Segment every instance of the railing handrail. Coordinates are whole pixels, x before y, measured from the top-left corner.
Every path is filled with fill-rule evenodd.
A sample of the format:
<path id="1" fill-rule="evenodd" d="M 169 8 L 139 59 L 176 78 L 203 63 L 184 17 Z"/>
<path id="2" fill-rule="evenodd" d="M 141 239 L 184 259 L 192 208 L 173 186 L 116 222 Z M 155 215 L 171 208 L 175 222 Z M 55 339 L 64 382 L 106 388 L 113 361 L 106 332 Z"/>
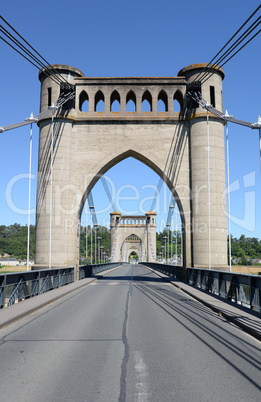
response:
<path id="1" fill-rule="evenodd" d="M 59 268 L 55 268 L 7 273 L 0 274 L 0 309 L 7 306 L 38 295 L 46 292 L 66 285 L 70 283 L 74 282 L 74 267 L 61 267 Z M 120 263 L 101 263 L 103 264 L 89 265 L 80 267 L 80 279 L 87 277 L 99 272 L 107 270 L 115 266 L 120 265 Z"/>
<path id="2" fill-rule="evenodd" d="M 186 268 L 186 281 L 182 276 L 182 272 L 184 273 L 183 267 L 168 265 L 170 264 L 150 263 L 142 263 L 148 266 L 184 282 L 186 282 L 191 285 L 213 294 L 221 298 L 229 300 L 244 307 L 246 307 L 259 313 L 261 313 L 261 275 L 250 275 L 242 273 L 237 273 L 226 271 L 208 269 L 191 267 Z"/>

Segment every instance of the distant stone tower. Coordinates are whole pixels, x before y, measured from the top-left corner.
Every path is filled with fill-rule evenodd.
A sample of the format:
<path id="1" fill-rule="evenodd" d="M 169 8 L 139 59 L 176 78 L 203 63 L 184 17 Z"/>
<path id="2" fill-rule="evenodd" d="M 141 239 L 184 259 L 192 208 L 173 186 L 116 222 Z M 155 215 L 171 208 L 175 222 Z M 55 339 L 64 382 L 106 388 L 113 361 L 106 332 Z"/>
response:
<path id="1" fill-rule="evenodd" d="M 133 249 L 138 254 L 140 262 L 152 262 L 156 260 L 156 213 L 150 211 L 143 215 L 134 216 L 130 215 L 121 215 L 119 212 L 115 211 L 110 214 L 111 242 L 111 261 L 115 262 L 119 261 L 124 262 L 128 262 L 128 258 Z"/>

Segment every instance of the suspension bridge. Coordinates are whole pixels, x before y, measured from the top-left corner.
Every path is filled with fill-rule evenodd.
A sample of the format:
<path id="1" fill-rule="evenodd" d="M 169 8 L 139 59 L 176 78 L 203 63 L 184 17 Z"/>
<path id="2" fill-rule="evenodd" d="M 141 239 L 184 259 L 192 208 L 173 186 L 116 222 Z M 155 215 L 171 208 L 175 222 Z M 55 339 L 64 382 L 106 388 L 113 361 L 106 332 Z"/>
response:
<path id="1" fill-rule="evenodd" d="M 257 133 L 261 160 L 261 120 L 248 122 L 235 118 L 222 108 L 222 82 L 225 76 L 223 66 L 260 33 L 259 6 L 209 63 L 193 64 L 182 68 L 175 77 L 161 77 L 89 78 L 76 67 L 60 64 L 49 64 L 2 16 L 1 39 L 38 69 L 41 86 L 40 113 L 21 122 L 0 127 L 1 134 L 26 125 L 30 126 L 29 184 L 28 207 L 30 211 L 31 193 L 32 127 L 36 122 L 39 127 L 39 153 L 36 225 L 36 265 L 29 272 L 30 212 L 28 218 L 28 243 L 27 272 L 0 276 L 0 306 L 2 310 L 0 355 L 2 363 L 1 392 L 6 401 L 10 400 L 11 372 L 16 372 L 16 381 L 12 383 L 12 395 L 20 395 L 20 400 L 53 400 L 145 401 L 153 400 L 257 400 L 260 396 L 260 342 L 261 282 L 258 276 L 231 274 L 231 243 L 230 222 L 224 211 L 224 196 L 227 180 L 227 208 L 230 213 L 228 123 L 238 124 Z M 150 210 L 144 215 L 122 215 L 117 209 L 104 173 L 130 156 L 147 165 L 159 175 L 159 182 Z M 103 258 L 101 238 L 97 236 L 98 221 L 92 189 L 100 179 L 110 204 L 111 254 Z M 163 182 L 168 186 L 171 196 L 161 254 L 156 252 L 156 215 L 154 210 Z M 88 225 L 86 221 L 86 266 L 79 265 L 81 217 L 84 212 L 91 217 L 91 253 L 88 257 L 87 236 Z M 173 216 L 180 214 L 182 259 L 173 263 L 173 251 L 177 255 L 177 236 L 173 247 Z M 125 263 L 134 249 L 141 264 L 133 266 Z M 120 105 L 118 113 L 112 110 L 115 101 Z M 158 109 L 159 100 L 164 104 L 164 112 Z M 149 105 L 149 111 L 143 109 L 144 101 Z M 179 110 L 174 110 L 174 101 L 178 102 Z M 227 246 L 227 225 L 230 240 Z M 225 150 L 228 162 L 225 166 Z"/>

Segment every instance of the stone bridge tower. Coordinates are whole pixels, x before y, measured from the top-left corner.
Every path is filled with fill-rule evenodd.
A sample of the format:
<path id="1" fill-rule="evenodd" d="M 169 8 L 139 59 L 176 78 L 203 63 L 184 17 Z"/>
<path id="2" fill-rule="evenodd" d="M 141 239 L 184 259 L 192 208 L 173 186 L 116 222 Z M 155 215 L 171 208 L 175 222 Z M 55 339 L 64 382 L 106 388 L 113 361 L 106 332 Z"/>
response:
<path id="1" fill-rule="evenodd" d="M 111 233 L 111 261 L 115 262 L 119 261 L 124 262 L 128 262 L 128 257 L 132 251 L 136 251 L 139 257 L 139 262 L 155 262 L 156 258 L 156 214 L 152 211 L 147 212 L 144 216 L 135 216 L 121 215 L 119 212 L 115 211 L 111 213 L 110 223 Z"/>
<path id="2" fill-rule="evenodd" d="M 78 266 L 79 256 L 79 229 L 82 210 L 89 193 L 100 177 L 116 164 L 128 157 L 133 157 L 150 167 L 164 180 L 175 198 L 181 215 L 183 236 L 184 266 L 209 267 L 209 235 L 211 240 L 211 266 L 217 268 L 227 267 L 227 234 L 226 217 L 224 137 L 223 124 L 217 117 L 209 114 L 210 154 L 210 232 L 208 228 L 207 120 L 206 111 L 197 105 L 188 103 L 186 97 L 187 88 L 201 70 L 212 68 L 204 64 L 195 64 L 184 68 L 173 77 L 90 78 L 74 67 L 63 65 L 55 65 L 55 70 L 69 82 L 75 90 L 75 100 L 68 103 L 54 116 L 52 193 L 50 175 L 50 158 L 52 146 L 52 116 L 48 115 L 39 122 L 39 153 L 36 226 L 36 268 L 47 267 L 50 253 L 52 266 Z M 222 111 L 222 81 L 224 77 L 224 70 L 215 68 L 210 71 L 214 74 L 199 88 L 204 99 Z M 61 89 L 42 69 L 39 74 L 41 85 L 41 112 L 58 99 Z M 120 111 L 114 112 L 112 107 L 114 100 L 120 103 Z M 151 109 L 145 112 L 143 105 L 146 100 Z M 98 111 L 98 102 L 103 102 L 104 107 L 103 111 Z M 164 112 L 158 109 L 158 102 L 164 103 Z M 128 107 L 130 101 L 134 106 L 134 110 L 130 112 Z M 49 237 L 51 228 L 52 237 L 51 254 Z M 174 110 L 174 100 L 178 102 L 179 108 Z M 50 203 L 52 199 L 52 215 L 50 220 Z"/>

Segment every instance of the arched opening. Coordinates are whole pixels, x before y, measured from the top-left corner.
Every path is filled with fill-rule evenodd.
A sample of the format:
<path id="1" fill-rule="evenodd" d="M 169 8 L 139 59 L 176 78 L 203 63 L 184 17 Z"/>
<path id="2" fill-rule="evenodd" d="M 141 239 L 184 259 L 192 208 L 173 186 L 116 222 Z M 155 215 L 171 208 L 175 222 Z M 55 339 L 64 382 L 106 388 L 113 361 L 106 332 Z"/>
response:
<path id="1" fill-rule="evenodd" d="M 96 94 L 95 97 L 94 108 L 95 112 L 104 112 L 105 108 L 105 103 L 104 105 L 105 100 L 103 92 L 99 90 Z"/>
<path id="2" fill-rule="evenodd" d="M 166 92 L 163 90 L 161 90 L 158 96 L 158 111 L 161 112 L 167 112 L 168 110 L 168 98 Z"/>
<path id="3" fill-rule="evenodd" d="M 80 95 L 79 100 L 79 107 L 80 111 L 85 112 L 83 111 L 88 112 L 89 110 L 89 98 L 87 92 L 83 90 Z"/>
<path id="4" fill-rule="evenodd" d="M 183 106 L 183 98 L 182 93 L 178 90 L 177 90 L 174 95 L 173 100 L 173 110 L 176 112 L 180 112 L 182 110 Z"/>
<path id="5" fill-rule="evenodd" d="M 121 107 L 120 104 L 120 96 L 117 90 L 114 90 L 111 95 L 110 100 L 110 111 L 113 112 L 120 112 Z"/>
<path id="6" fill-rule="evenodd" d="M 136 112 L 136 97 L 135 93 L 131 90 L 127 93 L 126 100 L 126 111 L 129 112 Z"/>
<path id="7" fill-rule="evenodd" d="M 120 246 L 121 263 L 122 262 L 128 263 L 130 254 L 134 250 L 138 257 L 138 261 L 145 261 L 145 257 L 146 253 L 143 243 L 140 237 L 134 233 L 133 233 L 125 238 Z"/>
<path id="8" fill-rule="evenodd" d="M 151 112 L 152 110 L 152 98 L 151 93 L 147 90 L 146 90 L 143 95 L 142 98 L 142 111 L 145 112 Z"/>
<path id="9" fill-rule="evenodd" d="M 139 257 L 136 251 L 131 251 L 130 255 L 129 253 L 128 262 L 131 264 L 137 264 L 139 261 Z"/>
<path id="10" fill-rule="evenodd" d="M 112 182 L 115 182 L 115 177 L 118 177 L 120 173 L 124 171 L 124 181 L 120 183 L 118 188 L 115 193 L 119 199 L 115 201 L 116 205 L 116 210 L 121 212 L 123 216 L 121 217 L 125 223 L 124 215 L 143 215 L 151 209 L 151 203 L 152 197 L 148 197 L 148 193 L 144 192 L 143 195 L 141 188 L 145 186 L 137 183 L 137 177 L 143 177 L 146 184 L 150 182 L 150 173 L 152 176 L 153 188 L 157 187 L 159 179 L 158 174 L 163 181 L 160 198 L 156 204 L 155 209 L 157 216 L 156 225 L 157 223 L 156 234 L 157 238 L 155 255 L 159 263 L 163 262 L 167 259 L 171 264 L 182 265 L 186 264 L 186 260 L 183 257 L 183 250 L 185 250 L 185 217 L 180 199 L 175 189 L 170 181 L 158 167 L 142 155 L 132 150 L 128 151 L 105 163 L 103 167 L 91 181 L 83 196 L 81 209 L 79 215 L 85 210 L 84 204 L 90 191 L 95 195 L 94 199 L 97 204 L 97 210 L 105 211 L 105 214 L 98 217 L 98 221 L 103 222 L 100 228 L 106 227 L 107 234 L 110 229 L 109 215 L 113 208 L 108 209 L 108 201 L 105 196 L 103 187 L 100 179 L 102 175 L 109 176 Z M 174 221 L 174 214 L 169 227 L 166 227 L 168 211 L 172 195 L 174 195 L 176 212 Z M 145 244 L 140 253 L 140 257 L 139 261 L 146 261 L 146 248 Z M 134 201 L 133 192 L 133 187 L 136 185 L 138 189 L 137 193 L 140 193 L 140 198 Z M 128 223 L 136 224 L 136 217 L 132 219 L 128 216 Z M 88 218 L 88 227 L 92 225 L 91 220 L 91 214 L 87 212 Z M 127 263 L 126 250 L 126 242 L 125 244 L 125 253 L 119 254 L 119 259 L 124 255 Z M 130 183 L 130 187 L 124 186 L 121 184 L 124 183 Z M 84 219 L 85 214 L 83 212 L 83 222 L 82 226 L 84 226 Z M 142 222 L 146 225 L 146 220 L 142 218 Z M 132 199 L 124 201 L 127 196 Z M 137 210 L 138 204 L 142 211 Z M 83 245 L 82 254 L 84 254 L 84 243 Z M 119 190 L 124 187 L 124 191 Z M 167 243 L 164 238 L 168 238 Z M 144 197 L 144 202 L 141 198 Z"/>

